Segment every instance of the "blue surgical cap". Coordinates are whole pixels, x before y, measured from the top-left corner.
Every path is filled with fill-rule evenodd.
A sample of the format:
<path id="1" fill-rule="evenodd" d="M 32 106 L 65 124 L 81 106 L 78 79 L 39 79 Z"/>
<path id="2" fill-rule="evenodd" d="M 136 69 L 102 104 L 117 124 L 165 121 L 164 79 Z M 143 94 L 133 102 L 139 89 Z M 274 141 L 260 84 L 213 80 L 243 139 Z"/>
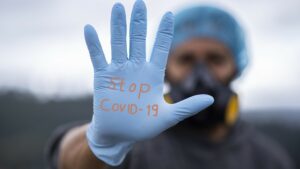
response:
<path id="1" fill-rule="evenodd" d="M 246 48 L 245 36 L 243 30 L 235 19 L 228 13 L 218 8 L 210 6 L 199 6 L 190 8 L 184 10 L 175 15 L 175 24 L 174 37 L 172 47 L 175 47 L 179 44 L 185 41 L 195 37 L 199 38 L 211 38 L 217 40 L 227 46 L 233 54 L 237 69 L 237 76 L 239 76 L 246 66 L 248 62 L 248 56 Z"/>

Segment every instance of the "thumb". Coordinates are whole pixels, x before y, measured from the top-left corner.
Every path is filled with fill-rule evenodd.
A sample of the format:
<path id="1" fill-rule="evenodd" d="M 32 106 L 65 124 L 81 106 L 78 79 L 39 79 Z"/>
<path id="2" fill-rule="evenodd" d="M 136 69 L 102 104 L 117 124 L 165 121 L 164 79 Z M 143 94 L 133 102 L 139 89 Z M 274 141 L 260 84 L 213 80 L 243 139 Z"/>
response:
<path id="1" fill-rule="evenodd" d="M 173 104 L 174 108 L 173 110 L 175 110 L 172 114 L 173 122 L 177 123 L 187 118 L 196 114 L 209 106 L 214 102 L 214 98 L 212 96 L 203 94 L 201 95 L 197 95 L 190 97 L 175 104 Z"/>

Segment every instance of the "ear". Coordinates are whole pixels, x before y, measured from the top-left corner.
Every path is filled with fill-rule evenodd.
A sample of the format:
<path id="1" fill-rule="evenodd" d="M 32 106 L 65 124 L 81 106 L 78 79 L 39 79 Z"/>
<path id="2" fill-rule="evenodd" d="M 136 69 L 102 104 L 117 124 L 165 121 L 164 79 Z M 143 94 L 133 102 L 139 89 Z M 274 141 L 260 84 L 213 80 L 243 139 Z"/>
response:
<path id="1" fill-rule="evenodd" d="M 234 70 L 231 76 L 226 80 L 225 84 L 226 86 L 230 86 L 234 80 L 238 77 L 238 71 L 236 65 L 234 66 Z"/>

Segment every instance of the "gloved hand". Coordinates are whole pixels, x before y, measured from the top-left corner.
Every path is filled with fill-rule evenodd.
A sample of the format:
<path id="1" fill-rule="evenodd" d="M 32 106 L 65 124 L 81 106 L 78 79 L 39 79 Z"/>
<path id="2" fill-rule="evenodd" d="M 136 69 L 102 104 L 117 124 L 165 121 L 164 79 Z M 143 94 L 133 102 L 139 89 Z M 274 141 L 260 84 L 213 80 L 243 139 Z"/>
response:
<path id="1" fill-rule="evenodd" d="M 87 131 L 87 135 L 88 143 L 93 153 L 100 159 L 110 165 L 115 166 L 120 164 L 132 147 L 135 142 L 154 137 L 184 119 L 195 114 L 213 103 L 213 97 L 206 95 L 199 95 L 191 97 L 175 104 L 170 104 L 166 103 L 163 97 L 163 88 L 165 68 L 173 34 L 173 15 L 169 12 L 164 15 L 160 24 L 150 61 L 148 63 L 145 58 L 146 20 L 146 8 L 143 0 L 138 0 L 134 5 L 131 18 L 130 33 L 130 45 L 129 58 L 127 58 L 126 35 L 126 24 L 124 8 L 120 3 L 113 6 L 111 20 L 111 35 L 112 57 L 111 64 L 107 64 L 95 30 L 92 26 L 88 25 L 85 28 L 85 37 L 93 65 L 94 69 L 94 90 L 93 117 Z"/>

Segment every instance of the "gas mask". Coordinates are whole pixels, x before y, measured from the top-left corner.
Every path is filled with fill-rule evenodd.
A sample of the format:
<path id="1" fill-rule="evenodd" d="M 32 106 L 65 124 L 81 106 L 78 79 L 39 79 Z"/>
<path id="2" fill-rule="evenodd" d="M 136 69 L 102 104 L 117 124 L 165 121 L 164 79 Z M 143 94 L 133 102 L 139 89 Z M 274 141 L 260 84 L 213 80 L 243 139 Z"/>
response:
<path id="1" fill-rule="evenodd" d="M 237 95 L 231 90 L 229 86 L 225 86 L 216 81 L 207 68 L 203 64 L 199 63 L 194 66 L 194 67 L 191 73 L 180 83 L 174 84 L 170 84 L 170 92 L 165 96 L 166 100 L 175 103 L 194 95 L 201 94 L 208 94 L 214 97 L 214 102 L 211 106 L 207 108 L 195 115 L 185 120 L 184 123 L 192 124 L 193 125 L 204 128 L 208 128 L 222 123 L 230 126 L 234 124 L 238 116 L 238 102 Z"/>

